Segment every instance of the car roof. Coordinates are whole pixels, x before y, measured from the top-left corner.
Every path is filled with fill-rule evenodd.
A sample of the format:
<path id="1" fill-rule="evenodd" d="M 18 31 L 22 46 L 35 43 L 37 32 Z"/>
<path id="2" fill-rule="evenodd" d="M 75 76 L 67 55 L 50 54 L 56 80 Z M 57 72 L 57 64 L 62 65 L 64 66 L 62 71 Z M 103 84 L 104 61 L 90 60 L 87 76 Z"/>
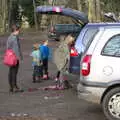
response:
<path id="1" fill-rule="evenodd" d="M 116 22 L 112 23 L 89 23 L 84 26 L 87 27 L 106 27 L 109 26 L 107 27 L 112 26 L 120 26 L 120 22 Z"/>
<path id="2" fill-rule="evenodd" d="M 79 26 L 80 28 L 80 25 L 76 24 L 55 24 L 52 26 Z"/>

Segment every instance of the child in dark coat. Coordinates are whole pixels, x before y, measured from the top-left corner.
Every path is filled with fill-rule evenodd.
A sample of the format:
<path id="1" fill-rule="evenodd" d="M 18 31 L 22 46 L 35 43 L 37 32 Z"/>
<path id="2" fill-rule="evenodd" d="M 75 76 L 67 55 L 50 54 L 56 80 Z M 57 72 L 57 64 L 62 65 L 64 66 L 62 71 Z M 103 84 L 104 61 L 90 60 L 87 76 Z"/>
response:
<path id="1" fill-rule="evenodd" d="M 42 44 L 39 49 L 40 49 L 41 53 L 41 59 L 43 67 L 43 79 L 48 79 L 48 61 L 50 52 L 49 49 L 48 44 L 48 40 L 44 40 L 43 42 L 43 46 Z"/>

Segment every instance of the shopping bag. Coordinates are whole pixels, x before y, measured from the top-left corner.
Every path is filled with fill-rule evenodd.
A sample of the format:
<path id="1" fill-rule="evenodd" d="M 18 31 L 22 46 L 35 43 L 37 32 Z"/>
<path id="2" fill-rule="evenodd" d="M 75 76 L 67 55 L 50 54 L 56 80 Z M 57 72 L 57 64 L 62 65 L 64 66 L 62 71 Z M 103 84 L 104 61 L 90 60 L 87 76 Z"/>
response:
<path id="1" fill-rule="evenodd" d="M 13 50 L 11 49 L 9 49 L 5 51 L 4 58 L 3 59 L 3 63 L 8 66 L 15 66 L 17 63 L 17 58 Z"/>

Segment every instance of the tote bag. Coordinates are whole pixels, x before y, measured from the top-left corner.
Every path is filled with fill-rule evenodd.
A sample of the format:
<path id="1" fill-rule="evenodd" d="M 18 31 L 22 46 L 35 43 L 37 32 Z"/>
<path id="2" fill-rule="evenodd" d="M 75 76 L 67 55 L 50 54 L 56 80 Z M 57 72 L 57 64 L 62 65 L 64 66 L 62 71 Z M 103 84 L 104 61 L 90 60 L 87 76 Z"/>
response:
<path id="1" fill-rule="evenodd" d="M 15 66 L 17 63 L 17 58 L 13 50 L 12 49 L 8 49 L 8 51 L 7 49 L 4 55 L 3 63 L 8 66 Z"/>

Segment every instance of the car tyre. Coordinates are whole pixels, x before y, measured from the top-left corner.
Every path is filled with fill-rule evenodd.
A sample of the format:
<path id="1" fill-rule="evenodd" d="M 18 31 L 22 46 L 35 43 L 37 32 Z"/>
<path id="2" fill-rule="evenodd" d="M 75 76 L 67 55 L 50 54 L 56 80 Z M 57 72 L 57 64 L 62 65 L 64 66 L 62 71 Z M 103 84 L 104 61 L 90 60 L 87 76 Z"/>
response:
<path id="1" fill-rule="evenodd" d="M 102 105 L 103 111 L 108 120 L 120 120 L 120 87 L 117 87 L 112 89 L 108 92 L 107 93 L 103 99 Z"/>

